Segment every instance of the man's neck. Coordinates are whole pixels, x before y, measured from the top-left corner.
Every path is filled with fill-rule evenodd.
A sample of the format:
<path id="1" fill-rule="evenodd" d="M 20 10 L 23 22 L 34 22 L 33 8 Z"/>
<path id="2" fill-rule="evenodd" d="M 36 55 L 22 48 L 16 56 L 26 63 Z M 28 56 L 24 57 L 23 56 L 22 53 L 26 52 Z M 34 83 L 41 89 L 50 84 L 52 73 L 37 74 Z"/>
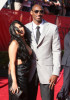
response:
<path id="1" fill-rule="evenodd" d="M 43 22 L 41 21 L 42 22 L 37 22 L 33 21 L 36 25 L 39 25 Z"/>

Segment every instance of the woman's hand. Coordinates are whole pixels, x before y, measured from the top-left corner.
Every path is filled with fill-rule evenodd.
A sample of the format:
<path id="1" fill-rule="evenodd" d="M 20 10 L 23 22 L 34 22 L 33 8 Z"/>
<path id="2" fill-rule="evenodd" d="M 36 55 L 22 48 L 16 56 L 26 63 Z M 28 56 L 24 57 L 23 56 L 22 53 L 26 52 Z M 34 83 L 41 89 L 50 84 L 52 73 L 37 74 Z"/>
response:
<path id="1" fill-rule="evenodd" d="M 16 92 L 19 93 L 19 89 L 17 83 L 15 82 L 13 82 L 11 87 L 10 90 L 14 95 Z"/>

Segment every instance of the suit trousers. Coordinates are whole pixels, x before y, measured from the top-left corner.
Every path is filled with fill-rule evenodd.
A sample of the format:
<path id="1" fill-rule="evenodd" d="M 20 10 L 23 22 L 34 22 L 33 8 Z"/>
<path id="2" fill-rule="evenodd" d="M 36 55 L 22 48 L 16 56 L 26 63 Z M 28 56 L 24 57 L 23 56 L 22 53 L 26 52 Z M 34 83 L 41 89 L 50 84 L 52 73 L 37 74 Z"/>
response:
<path id="1" fill-rule="evenodd" d="M 49 84 L 40 84 L 40 87 L 42 100 L 53 100 L 54 98 L 54 88 L 52 91 L 49 87 Z"/>
<path id="2" fill-rule="evenodd" d="M 29 84 L 29 100 L 36 100 L 38 87 L 39 82 L 38 73 L 37 75 L 37 70 L 36 70 L 31 82 Z M 53 100 L 54 94 L 54 90 L 52 90 L 49 88 L 49 84 L 41 84 L 40 82 L 40 87 L 42 100 Z"/>

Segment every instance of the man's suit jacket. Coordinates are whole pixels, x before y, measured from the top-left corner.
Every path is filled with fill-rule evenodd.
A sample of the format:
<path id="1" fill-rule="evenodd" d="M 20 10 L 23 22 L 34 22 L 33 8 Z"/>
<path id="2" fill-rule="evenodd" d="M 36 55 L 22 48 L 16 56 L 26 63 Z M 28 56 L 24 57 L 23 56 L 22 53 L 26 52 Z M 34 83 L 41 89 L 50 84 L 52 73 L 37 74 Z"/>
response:
<path id="1" fill-rule="evenodd" d="M 70 66 L 70 30 L 66 35 L 64 39 L 64 54 L 62 60 L 62 65 Z"/>
<path id="2" fill-rule="evenodd" d="M 58 30 L 56 25 L 50 23 L 45 21 L 44 19 L 44 24 L 43 24 L 44 26 L 43 31 L 40 37 L 38 44 L 37 44 L 35 39 L 32 33 L 32 22 L 27 24 L 26 23 L 26 27 L 29 29 L 27 29 L 31 36 L 31 48 L 32 48 L 34 53 L 34 57 L 32 62 L 33 62 L 30 73 L 30 81 L 33 76 L 36 68 L 37 68 L 37 70 L 39 78 L 40 83 L 45 84 L 49 84 L 49 79 L 51 75 L 55 75 L 59 76 L 60 69 L 61 65 L 60 66 L 61 60 L 61 55 L 60 40 Z"/>

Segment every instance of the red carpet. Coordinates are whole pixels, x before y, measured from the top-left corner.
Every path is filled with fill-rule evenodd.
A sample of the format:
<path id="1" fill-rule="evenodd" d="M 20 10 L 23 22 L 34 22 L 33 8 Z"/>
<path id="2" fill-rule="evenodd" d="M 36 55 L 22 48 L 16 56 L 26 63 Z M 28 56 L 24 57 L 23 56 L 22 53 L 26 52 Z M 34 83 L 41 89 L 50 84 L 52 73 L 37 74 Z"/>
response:
<path id="1" fill-rule="evenodd" d="M 9 100 L 8 91 L 8 79 L 6 78 L 1 77 L 0 80 L 0 100 Z M 58 100 L 56 98 L 57 94 L 60 90 L 62 86 L 63 82 L 63 69 L 62 72 L 61 72 L 56 84 L 54 88 L 54 100 Z M 40 90 L 40 86 L 39 84 L 38 89 L 37 100 L 43 100 L 41 99 Z"/>
<path id="2" fill-rule="evenodd" d="M 6 78 L 0 78 L 0 100 L 9 100 L 8 93 L 8 79 Z"/>

